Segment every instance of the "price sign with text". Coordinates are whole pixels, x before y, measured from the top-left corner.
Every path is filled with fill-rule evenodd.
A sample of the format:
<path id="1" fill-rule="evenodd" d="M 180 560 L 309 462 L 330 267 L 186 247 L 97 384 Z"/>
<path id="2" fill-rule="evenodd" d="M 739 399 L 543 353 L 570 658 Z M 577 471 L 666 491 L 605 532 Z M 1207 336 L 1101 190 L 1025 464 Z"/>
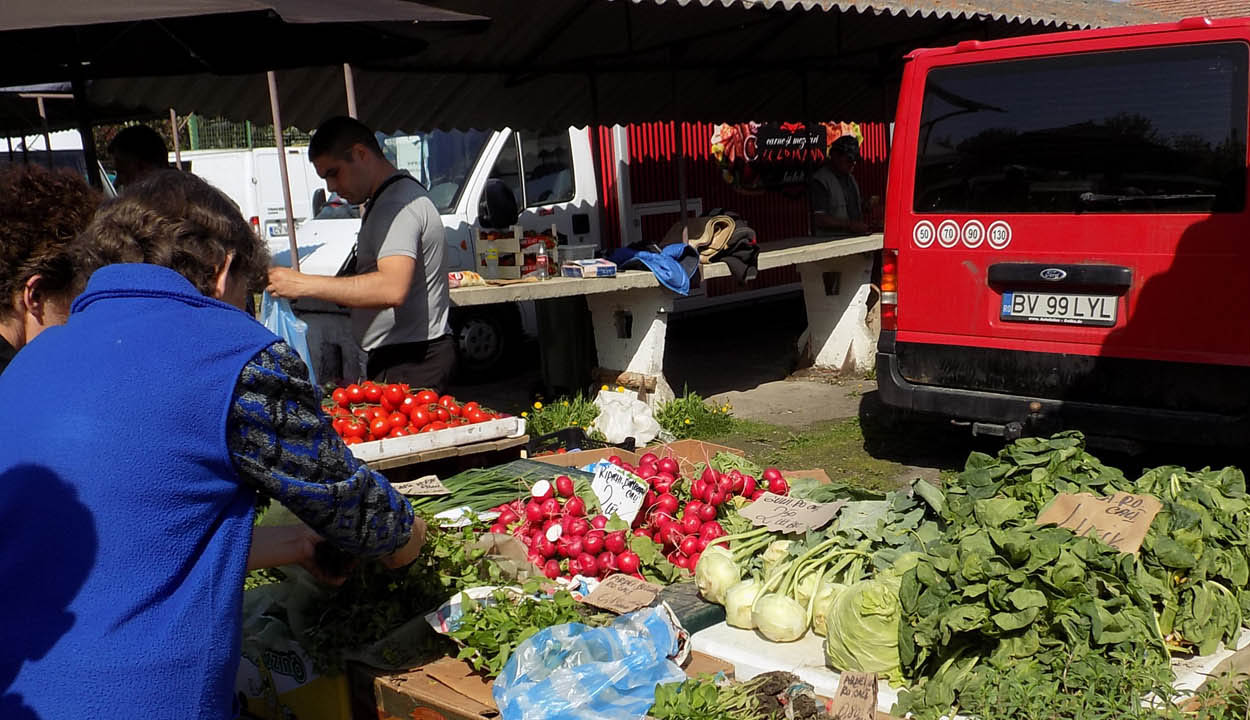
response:
<path id="1" fill-rule="evenodd" d="M 402 495 L 411 496 L 430 496 L 451 494 L 450 490 L 443 485 L 437 476 L 429 475 L 410 481 L 393 483 L 392 487 Z"/>
<path id="2" fill-rule="evenodd" d="M 875 720 L 876 714 L 878 687 L 878 680 L 875 673 L 857 672 L 848 671 L 841 673 L 836 691 L 831 703 L 829 715 L 833 720 Z"/>
<path id="3" fill-rule="evenodd" d="M 1161 501 L 1151 496 L 1117 492 L 1113 496 L 1101 497 L 1086 493 L 1074 494 L 1060 494 L 1042 511 L 1037 520 L 1038 525 L 1054 524 L 1071 530 L 1079 536 L 1095 536 L 1124 553 L 1137 553 L 1154 518 L 1161 508 Z"/>
<path id="4" fill-rule="evenodd" d="M 742 516 L 753 521 L 754 525 L 786 533 L 797 533 L 819 528 L 830 522 L 845 503 L 841 501 L 824 504 L 811 502 L 797 498 L 766 492 L 758 499 L 739 512 Z"/>
<path id="5" fill-rule="evenodd" d="M 632 524 L 640 509 L 648 488 L 647 483 L 640 477 L 617 466 L 609 464 L 601 464 L 595 471 L 591 485 L 598 501 L 603 515 L 610 517 L 615 514 L 627 523 Z"/>
<path id="6" fill-rule="evenodd" d="M 631 612 L 650 605 L 661 591 L 660 586 L 620 573 L 606 577 L 583 601 L 588 604 L 620 614 Z"/>

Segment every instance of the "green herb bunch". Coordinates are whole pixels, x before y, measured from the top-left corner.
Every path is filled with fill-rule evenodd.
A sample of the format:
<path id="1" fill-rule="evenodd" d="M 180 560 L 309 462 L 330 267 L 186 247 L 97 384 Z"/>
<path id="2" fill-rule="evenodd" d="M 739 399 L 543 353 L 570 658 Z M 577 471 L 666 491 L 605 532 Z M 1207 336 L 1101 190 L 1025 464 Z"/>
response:
<path id="1" fill-rule="evenodd" d="M 707 676 L 678 683 L 656 685 L 655 702 L 648 715 L 659 720 L 757 720 L 762 717 L 762 708 L 754 692 L 761 681 L 750 681 L 746 683 L 728 683 L 723 686 L 716 683 L 711 677 Z"/>

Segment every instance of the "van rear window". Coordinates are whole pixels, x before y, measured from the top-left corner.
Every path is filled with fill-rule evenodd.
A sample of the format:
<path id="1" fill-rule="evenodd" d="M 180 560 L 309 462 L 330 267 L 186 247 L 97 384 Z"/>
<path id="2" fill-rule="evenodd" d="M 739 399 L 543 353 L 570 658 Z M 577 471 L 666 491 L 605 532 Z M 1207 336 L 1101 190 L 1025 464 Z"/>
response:
<path id="1" fill-rule="evenodd" d="M 937 68 L 927 74 L 919 131 L 914 202 L 915 212 L 1071 213 L 1088 212 L 1238 212 L 1244 208 L 1246 184 L 1248 49 L 1245 43 L 1230 42 L 1091 53 Z"/>

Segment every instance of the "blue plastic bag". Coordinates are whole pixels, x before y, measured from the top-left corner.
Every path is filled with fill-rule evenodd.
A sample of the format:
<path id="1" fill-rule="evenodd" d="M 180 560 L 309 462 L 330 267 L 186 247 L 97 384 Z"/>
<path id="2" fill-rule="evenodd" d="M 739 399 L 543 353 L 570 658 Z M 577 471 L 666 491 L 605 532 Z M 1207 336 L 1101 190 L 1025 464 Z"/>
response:
<path id="1" fill-rule="evenodd" d="M 315 388 L 317 384 L 307 339 L 308 327 L 307 323 L 296 316 L 288 300 L 281 298 L 274 298 L 267 291 L 262 294 L 261 311 L 261 321 L 264 326 L 291 346 L 308 367 L 310 381 Z"/>
<path id="2" fill-rule="evenodd" d="M 683 681 L 686 674 L 669 658 L 678 652 L 678 632 L 664 611 L 658 608 L 647 608 L 620 617 L 611 626 L 594 628 L 578 623 L 555 626 L 541 630 L 518 646 L 495 681 L 493 695 L 504 720 L 580 720 L 587 718 L 614 720 L 635 720 L 644 716 L 654 703 L 656 685 Z"/>

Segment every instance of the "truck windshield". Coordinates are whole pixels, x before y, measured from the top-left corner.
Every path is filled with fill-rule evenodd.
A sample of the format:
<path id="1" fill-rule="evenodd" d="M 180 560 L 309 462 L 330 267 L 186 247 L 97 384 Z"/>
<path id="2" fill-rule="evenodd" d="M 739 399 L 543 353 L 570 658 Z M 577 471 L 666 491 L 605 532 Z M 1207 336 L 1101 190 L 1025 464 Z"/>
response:
<path id="1" fill-rule="evenodd" d="M 937 68 L 926 77 L 917 156 L 914 209 L 920 212 L 1075 213 L 1240 212 L 1245 204 L 1248 52 L 1245 43 L 1206 44 L 1090 53 Z"/>
<path id="2" fill-rule="evenodd" d="M 431 199 L 442 214 L 453 212 L 459 200 L 462 190 L 490 135 L 487 131 L 436 130 L 432 132 L 413 134 L 400 133 L 382 138 L 382 148 L 385 155 L 399 170 L 407 170 L 428 189 Z"/>

